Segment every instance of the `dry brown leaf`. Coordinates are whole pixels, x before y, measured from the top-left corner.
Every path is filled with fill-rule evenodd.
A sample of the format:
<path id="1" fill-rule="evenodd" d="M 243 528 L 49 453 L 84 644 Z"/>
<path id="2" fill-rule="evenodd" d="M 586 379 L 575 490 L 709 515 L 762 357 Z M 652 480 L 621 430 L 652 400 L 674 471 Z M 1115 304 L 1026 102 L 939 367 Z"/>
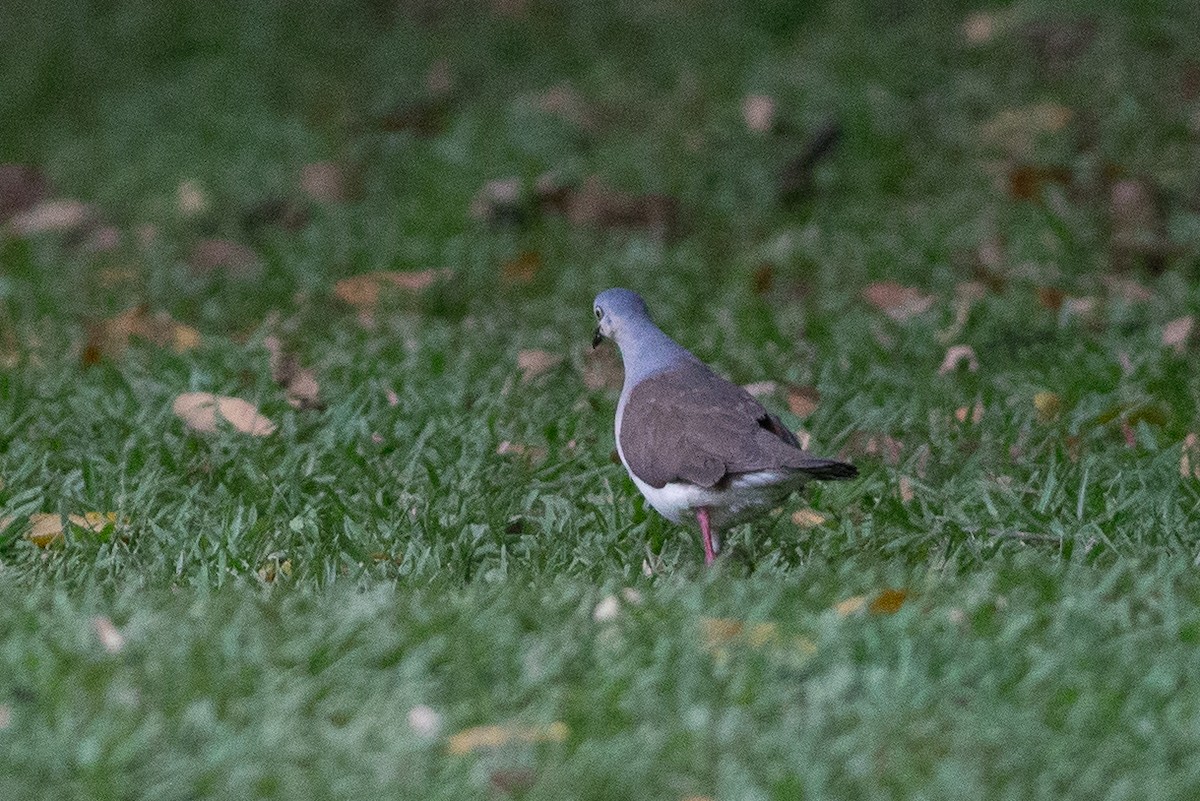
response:
<path id="1" fill-rule="evenodd" d="M 1073 117 L 1073 110 L 1054 102 L 1044 102 L 1022 107 L 1007 109 L 999 113 L 981 127 L 981 138 L 989 145 L 1004 150 L 1014 157 L 1025 157 L 1030 155 L 1038 138 L 1045 134 L 1057 132 L 1066 126 Z"/>
<path id="2" fill-rule="evenodd" d="M 874 615 L 893 614 L 901 608 L 907 597 L 907 591 L 903 589 L 885 588 L 868 601 L 867 597 L 863 595 L 858 595 L 845 599 L 834 606 L 835 612 L 841 617 L 845 617 L 857 612 L 864 610 Z"/>
<path id="3" fill-rule="evenodd" d="M 287 559 L 280 560 L 276 558 L 266 560 L 256 571 L 259 578 L 264 582 L 270 584 L 274 583 L 280 579 L 287 579 L 291 578 L 293 571 L 291 560 Z"/>
<path id="4" fill-rule="evenodd" d="M 298 410 L 321 409 L 325 406 L 314 371 L 301 366 L 298 358 L 293 353 L 285 352 L 279 338 L 271 334 L 263 342 L 269 354 L 269 362 L 272 378 L 284 391 L 288 403 Z"/>
<path id="5" fill-rule="evenodd" d="M 463 755 L 477 751 L 496 749 L 512 743 L 564 742 L 570 735 L 570 728 L 563 721 L 555 721 L 548 724 L 522 725 L 517 724 L 487 725 L 472 727 L 452 735 L 448 741 L 448 752 L 455 755 Z"/>
<path id="6" fill-rule="evenodd" d="M 591 391 L 608 390 L 619 390 L 623 387 L 624 375 L 624 369 L 621 360 L 612 347 L 590 348 L 585 351 L 583 357 L 583 381 L 586 388 Z"/>
<path id="7" fill-rule="evenodd" d="M 496 451 L 497 455 L 521 456 L 531 465 L 537 465 L 544 461 L 548 454 L 548 450 L 541 446 L 529 446 L 519 443 L 515 443 L 504 439 L 498 446 Z"/>
<path id="8" fill-rule="evenodd" d="M 1169 321 L 1164 327 L 1162 333 L 1162 345 L 1170 348 L 1178 355 L 1184 355 L 1195 326 L 1195 319 L 1191 314 Z"/>
<path id="9" fill-rule="evenodd" d="M 1180 462 L 1180 475 L 1186 479 L 1200 479 L 1200 438 L 1195 433 L 1189 432 L 1182 443 Z"/>
<path id="10" fill-rule="evenodd" d="M 91 620 L 92 627 L 103 649 L 110 654 L 115 654 L 123 651 L 126 643 L 125 637 L 110 619 L 105 616 L 93 616 Z"/>
<path id="11" fill-rule="evenodd" d="M 262 265 L 255 251 L 246 246 L 229 240 L 217 239 L 206 239 L 196 243 L 186 261 L 193 272 L 200 275 L 206 275 L 221 272 L 231 277 L 247 279 L 256 277 L 261 274 Z"/>
<path id="12" fill-rule="evenodd" d="M 742 102 L 741 108 L 743 119 L 748 130 L 754 133 L 762 134 L 770 132 L 774 125 L 775 113 L 775 102 L 770 96 L 762 94 L 752 94 L 746 96 Z"/>
<path id="13" fill-rule="evenodd" d="M 595 127 L 596 121 L 594 116 L 581 96 L 569 83 L 564 82 L 552 87 L 536 97 L 535 104 L 542 111 L 557 117 L 573 125 L 583 129 L 590 129 Z"/>
<path id="14" fill-rule="evenodd" d="M 299 180 L 300 191 L 311 200 L 318 203 L 331 204 L 341 203 L 347 200 L 349 195 L 348 184 L 344 170 L 340 165 L 329 161 L 320 161 L 304 165 L 301 169 Z"/>
<path id="15" fill-rule="evenodd" d="M 1072 173 L 1065 168 L 1020 164 L 1011 168 L 1008 174 L 1009 192 L 1015 199 L 1036 201 L 1042 199 L 1047 188 L 1051 186 L 1070 186 L 1073 179 Z"/>
<path id="16" fill-rule="evenodd" d="M 810 508 L 802 508 L 795 511 L 791 518 L 793 523 L 799 527 L 805 529 L 813 528 L 822 525 L 828 520 L 827 516 Z"/>
<path id="17" fill-rule="evenodd" d="M 901 476 L 898 481 L 898 492 L 902 502 L 907 504 L 914 499 L 915 493 L 911 479 L 906 476 Z"/>
<path id="18" fill-rule="evenodd" d="M 528 383 L 553 369 L 563 362 L 564 357 L 560 354 L 538 349 L 526 349 L 518 352 L 517 359 L 517 365 L 522 374 L 522 381 Z"/>
<path id="19" fill-rule="evenodd" d="M 596 176 L 589 176 L 579 188 L 567 195 L 564 212 L 567 218 L 572 224 L 608 228 L 649 228 L 668 233 L 674 228 L 677 216 L 677 202 L 672 198 L 659 194 L 636 195 L 615 189 Z"/>
<path id="20" fill-rule="evenodd" d="M 501 270 L 501 277 L 508 284 L 526 284 L 532 282 L 536 277 L 542 266 L 542 259 L 539 252 L 532 250 L 526 250 L 504 263 Z"/>
<path id="21" fill-rule="evenodd" d="M 903 589 L 888 588 L 883 590 L 873 599 L 868 607 L 868 611 L 872 614 L 893 614 L 899 610 L 907 598 L 907 591 Z"/>
<path id="22" fill-rule="evenodd" d="M 842 450 L 843 457 L 858 455 L 868 456 L 881 458 L 885 464 L 893 467 L 898 465 L 904 445 L 901 441 L 885 433 L 877 433 L 873 434 L 863 431 L 854 431 Z"/>
<path id="23" fill-rule="evenodd" d="M 57 200 L 46 200 L 13 215 L 9 220 L 9 228 L 15 235 L 23 237 L 47 232 L 68 233 L 82 229 L 96 218 L 96 210 L 90 205 L 77 200 L 61 199 Z"/>
<path id="24" fill-rule="evenodd" d="M 976 11 L 968 15 L 961 24 L 960 31 L 966 43 L 973 46 L 981 45 L 990 41 L 1003 31 L 1006 26 L 1005 18 L 1000 13 L 993 11 Z"/>
<path id="25" fill-rule="evenodd" d="M 928 311 L 934 303 L 934 297 L 914 288 L 904 286 L 892 281 L 885 281 L 870 284 L 862 290 L 862 297 L 869 303 L 885 313 L 894 320 L 901 321 Z"/>
<path id="26" fill-rule="evenodd" d="M 1063 290 L 1053 287 L 1038 287 L 1036 291 L 1039 304 L 1045 308 L 1055 312 L 1059 311 L 1066 299 L 1066 295 Z"/>
<path id="27" fill-rule="evenodd" d="M 417 293 L 430 287 L 439 281 L 447 279 L 453 274 L 449 268 L 405 272 L 389 271 L 381 271 L 353 276 L 339 280 L 335 285 L 334 294 L 341 301 L 363 311 L 370 311 L 378 305 L 382 292 L 389 290 L 411 293 Z"/>
<path id="28" fill-rule="evenodd" d="M 804 385 L 789 385 L 787 399 L 789 410 L 798 417 L 805 418 L 811 415 L 817 410 L 820 400 L 820 394 L 816 387 Z"/>
<path id="29" fill-rule="evenodd" d="M 0 168 L 0 224 L 16 214 L 33 207 L 45 200 L 50 194 L 49 182 L 41 170 L 34 166 L 12 163 L 1 163 Z"/>
<path id="30" fill-rule="evenodd" d="M 142 304 L 88 327 L 88 338 L 82 358 L 85 365 L 95 364 L 103 358 L 119 359 L 128 347 L 132 339 L 141 339 L 160 347 L 168 347 L 180 354 L 201 345 L 201 335 L 196 329 L 175 320 L 165 311 L 150 313 L 146 304 Z"/>
<path id="31" fill-rule="evenodd" d="M 947 350 L 943 361 L 937 373 L 944 375 L 956 370 L 964 361 L 969 372 L 978 372 L 979 364 L 974 349 L 967 345 L 954 345 Z"/>
<path id="32" fill-rule="evenodd" d="M 29 516 L 30 527 L 24 536 L 38 547 L 45 548 L 61 539 L 65 530 L 63 518 L 58 513 L 34 513 Z M 70 514 L 67 518 L 66 523 L 84 531 L 95 533 L 102 533 L 110 527 L 118 525 L 118 518 L 115 512 L 88 512 L 82 515 Z"/>
<path id="33" fill-rule="evenodd" d="M 216 433 L 220 427 L 219 420 L 223 420 L 239 432 L 261 437 L 271 435 L 276 429 L 275 424 L 259 413 L 254 405 L 240 398 L 221 396 L 206 392 L 190 392 L 179 395 L 173 402 L 173 410 L 191 429 L 203 433 Z"/>
<path id="34" fill-rule="evenodd" d="M 1042 423 L 1047 423 L 1051 422 L 1057 418 L 1061 412 L 1062 408 L 1062 402 L 1061 398 L 1058 394 L 1046 391 L 1042 391 L 1035 394 L 1033 401 L 1038 420 Z"/>

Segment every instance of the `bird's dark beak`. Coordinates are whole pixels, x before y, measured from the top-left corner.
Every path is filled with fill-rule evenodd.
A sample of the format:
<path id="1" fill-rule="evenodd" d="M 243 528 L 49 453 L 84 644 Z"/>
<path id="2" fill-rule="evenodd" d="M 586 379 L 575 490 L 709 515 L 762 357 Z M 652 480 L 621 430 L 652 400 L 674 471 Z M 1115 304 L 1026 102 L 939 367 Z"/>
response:
<path id="1" fill-rule="evenodd" d="M 597 346 L 603 341 L 604 337 L 599 327 L 597 327 L 595 331 L 593 336 L 592 343 L 593 348 L 599 347 Z"/>

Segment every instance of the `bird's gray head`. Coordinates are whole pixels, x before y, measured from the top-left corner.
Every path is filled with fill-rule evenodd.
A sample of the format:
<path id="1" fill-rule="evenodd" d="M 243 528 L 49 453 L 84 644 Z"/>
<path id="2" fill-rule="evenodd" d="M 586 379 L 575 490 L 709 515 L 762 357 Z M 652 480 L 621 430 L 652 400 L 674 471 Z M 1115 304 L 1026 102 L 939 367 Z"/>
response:
<path id="1" fill-rule="evenodd" d="M 618 288 L 602 291 L 594 300 L 594 312 L 598 323 L 593 339 L 593 347 L 597 347 L 603 338 L 611 338 L 619 342 L 622 332 L 649 321 L 649 315 L 645 303 L 638 294 L 630 290 Z"/>

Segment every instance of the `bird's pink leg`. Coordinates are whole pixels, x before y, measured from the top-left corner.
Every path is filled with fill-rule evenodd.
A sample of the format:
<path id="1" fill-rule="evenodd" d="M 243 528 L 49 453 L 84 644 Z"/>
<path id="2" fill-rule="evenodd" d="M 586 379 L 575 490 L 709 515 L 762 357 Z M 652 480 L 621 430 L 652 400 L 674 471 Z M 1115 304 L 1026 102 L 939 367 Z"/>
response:
<path id="1" fill-rule="evenodd" d="M 715 553 L 711 529 L 709 508 L 702 506 L 696 510 L 696 516 L 700 525 L 705 553 L 705 560 L 706 566 L 711 566 L 715 559 Z"/>

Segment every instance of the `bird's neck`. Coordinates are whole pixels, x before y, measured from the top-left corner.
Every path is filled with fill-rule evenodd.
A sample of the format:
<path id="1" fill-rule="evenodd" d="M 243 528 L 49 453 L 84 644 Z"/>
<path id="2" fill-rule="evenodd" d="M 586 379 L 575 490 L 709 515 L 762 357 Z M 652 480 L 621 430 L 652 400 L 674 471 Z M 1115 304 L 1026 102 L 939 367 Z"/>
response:
<path id="1" fill-rule="evenodd" d="M 695 360 L 696 357 L 664 333 L 651 320 L 644 320 L 633 324 L 623 331 L 618 341 L 624 365 L 624 391 L 628 392 L 633 386 L 645 379 Z"/>

